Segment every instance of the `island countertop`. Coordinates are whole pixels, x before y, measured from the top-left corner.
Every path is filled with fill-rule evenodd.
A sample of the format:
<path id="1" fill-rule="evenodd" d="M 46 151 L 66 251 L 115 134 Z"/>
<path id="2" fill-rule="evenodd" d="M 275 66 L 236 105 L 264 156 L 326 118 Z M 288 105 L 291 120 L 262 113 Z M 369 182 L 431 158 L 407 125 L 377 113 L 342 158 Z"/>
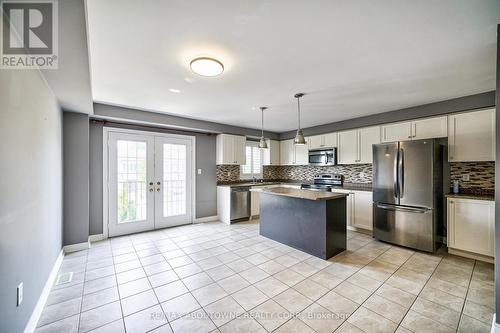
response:
<path id="1" fill-rule="evenodd" d="M 249 191 L 282 196 L 310 200 L 318 201 L 319 200 L 330 200 L 347 197 L 347 194 L 341 193 L 337 193 L 322 191 L 317 191 L 301 189 L 297 189 L 285 187 L 279 187 L 267 188 L 253 188 Z"/>

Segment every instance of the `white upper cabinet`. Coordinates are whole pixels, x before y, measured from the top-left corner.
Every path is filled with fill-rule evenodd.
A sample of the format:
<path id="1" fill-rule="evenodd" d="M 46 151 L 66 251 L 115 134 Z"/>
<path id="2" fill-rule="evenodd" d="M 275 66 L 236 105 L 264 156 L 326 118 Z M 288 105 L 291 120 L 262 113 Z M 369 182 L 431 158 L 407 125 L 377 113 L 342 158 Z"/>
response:
<path id="1" fill-rule="evenodd" d="M 372 148 L 373 144 L 377 144 L 381 142 L 380 137 L 380 126 L 370 127 L 361 129 L 358 131 L 359 141 L 359 158 L 358 163 L 373 163 L 373 150 Z"/>
<path id="2" fill-rule="evenodd" d="M 338 138 L 338 164 L 353 164 L 372 163 L 372 145 L 375 144 L 380 143 L 380 127 L 377 126 L 342 132 L 339 133 Z"/>
<path id="3" fill-rule="evenodd" d="M 309 137 L 308 138 L 308 146 L 309 150 L 319 149 L 324 148 L 328 148 L 337 147 L 337 133 L 326 133 L 328 134 L 317 135 Z"/>
<path id="4" fill-rule="evenodd" d="M 338 164 L 353 164 L 357 163 L 358 157 L 358 144 L 357 140 L 358 136 L 358 130 L 353 130 L 349 131 L 339 132 L 338 159 Z"/>
<path id="5" fill-rule="evenodd" d="M 294 157 L 293 140 L 282 140 L 284 141 L 280 141 L 280 164 L 283 165 L 293 165 L 294 159 Z"/>
<path id="6" fill-rule="evenodd" d="M 225 134 L 218 134 L 216 141 L 216 162 L 218 165 L 225 164 L 242 165 L 246 163 L 246 156 L 245 152 L 246 138 L 245 136 L 241 136 Z"/>
<path id="7" fill-rule="evenodd" d="M 382 125 L 381 129 L 382 135 L 382 142 L 391 142 L 396 141 L 411 140 L 412 135 L 411 132 L 411 122 L 405 122 L 403 123 L 396 123 L 392 124 Z"/>
<path id="8" fill-rule="evenodd" d="M 280 142 L 275 140 L 266 139 L 267 144 L 268 148 L 263 151 L 263 165 L 280 165 Z"/>
<path id="9" fill-rule="evenodd" d="M 288 140 L 280 141 L 280 165 L 308 165 L 308 145 L 294 145 L 293 139 Z"/>
<path id="10" fill-rule="evenodd" d="M 429 118 L 406 122 L 382 125 L 382 141 L 387 142 L 402 141 L 433 138 L 447 137 L 447 116 L 437 117 Z"/>
<path id="11" fill-rule="evenodd" d="M 308 150 L 308 146 L 306 145 L 292 145 L 294 146 L 295 154 L 295 161 L 294 165 L 308 165 L 309 161 Z"/>
<path id="12" fill-rule="evenodd" d="M 486 110 L 450 115 L 448 118 L 448 133 L 449 137 L 448 141 L 449 149 L 448 154 L 450 162 L 481 161 L 495 161 L 495 109 L 490 109 Z"/>
<path id="13" fill-rule="evenodd" d="M 412 139 L 416 140 L 419 139 L 440 138 L 448 136 L 447 125 L 447 116 L 442 116 L 440 117 L 430 118 L 418 120 L 412 122 Z"/>
<path id="14" fill-rule="evenodd" d="M 492 257 L 494 253 L 495 204 L 493 201 L 447 198 L 448 214 L 447 212 L 448 224 L 448 245 L 449 249 L 455 249 Z"/>

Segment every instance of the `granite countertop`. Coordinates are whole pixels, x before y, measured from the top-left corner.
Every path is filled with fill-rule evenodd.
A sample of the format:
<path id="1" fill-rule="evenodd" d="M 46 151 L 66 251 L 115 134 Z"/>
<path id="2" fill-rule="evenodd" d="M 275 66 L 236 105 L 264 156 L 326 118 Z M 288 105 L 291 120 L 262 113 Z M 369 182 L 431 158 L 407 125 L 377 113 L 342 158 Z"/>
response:
<path id="1" fill-rule="evenodd" d="M 481 200 L 494 201 L 495 199 L 494 195 L 486 194 L 463 193 L 455 194 L 451 193 L 444 195 L 448 198 L 466 199 Z"/>
<path id="2" fill-rule="evenodd" d="M 343 198 L 347 196 L 347 194 L 318 191 L 295 189 L 287 187 L 282 187 L 268 188 L 262 187 L 264 188 L 254 188 L 249 191 L 276 195 L 289 197 L 316 201 L 323 200 L 329 200 Z"/>

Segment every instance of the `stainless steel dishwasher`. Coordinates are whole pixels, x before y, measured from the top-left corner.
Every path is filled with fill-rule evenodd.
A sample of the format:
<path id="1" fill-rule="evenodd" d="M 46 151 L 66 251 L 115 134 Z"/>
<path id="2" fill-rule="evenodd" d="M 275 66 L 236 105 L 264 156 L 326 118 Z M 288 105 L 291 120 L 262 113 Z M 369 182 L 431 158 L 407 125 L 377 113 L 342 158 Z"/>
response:
<path id="1" fill-rule="evenodd" d="M 250 192 L 250 187 L 244 186 L 237 186 L 231 188 L 230 201 L 230 220 L 233 221 L 237 220 L 248 219 L 250 216 L 251 199 Z"/>

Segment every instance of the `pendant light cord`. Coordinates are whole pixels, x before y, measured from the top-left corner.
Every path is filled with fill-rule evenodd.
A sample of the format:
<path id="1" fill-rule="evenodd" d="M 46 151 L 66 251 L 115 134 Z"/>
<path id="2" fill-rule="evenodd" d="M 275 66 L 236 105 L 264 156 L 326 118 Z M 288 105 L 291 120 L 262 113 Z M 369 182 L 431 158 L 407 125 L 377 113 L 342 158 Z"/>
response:
<path id="1" fill-rule="evenodd" d="M 302 129 L 301 128 L 300 121 L 300 96 L 297 97 L 298 109 L 298 130 Z"/>
<path id="2" fill-rule="evenodd" d="M 261 137 L 263 138 L 264 136 L 263 131 L 264 123 L 264 119 L 263 114 L 264 110 L 265 109 L 261 108 Z"/>

